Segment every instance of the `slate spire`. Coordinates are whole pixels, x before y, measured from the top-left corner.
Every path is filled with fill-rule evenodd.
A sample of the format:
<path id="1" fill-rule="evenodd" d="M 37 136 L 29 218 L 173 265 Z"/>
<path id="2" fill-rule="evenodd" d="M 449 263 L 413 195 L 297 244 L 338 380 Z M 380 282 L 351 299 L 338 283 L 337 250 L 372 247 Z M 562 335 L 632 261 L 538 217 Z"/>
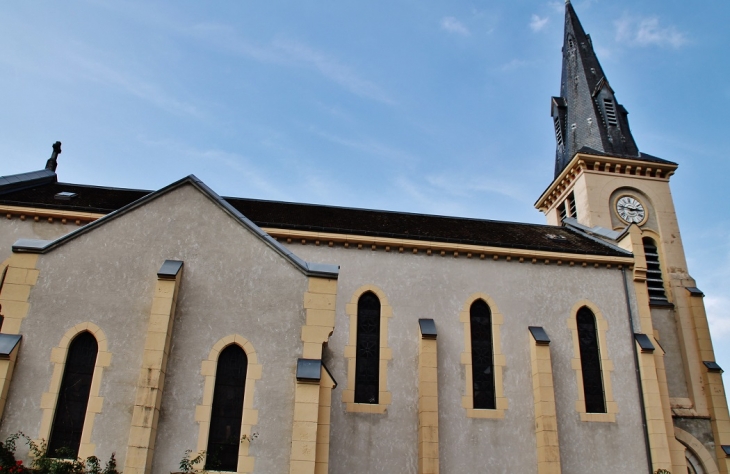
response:
<path id="1" fill-rule="evenodd" d="M 561 173 L 577 152 L 589 147 L 589 152 L 629 158 L 639 158 L 640 154 L 629 127 L 626 109 L 618 103 L 595 53 L 590 36 L 584 30 L 570 1 L 566 2 L 561 89 L 560 97 L 553 97 L 551 111 L 554 123 L 557 143 L 556 155 L 555 178 Z"/>

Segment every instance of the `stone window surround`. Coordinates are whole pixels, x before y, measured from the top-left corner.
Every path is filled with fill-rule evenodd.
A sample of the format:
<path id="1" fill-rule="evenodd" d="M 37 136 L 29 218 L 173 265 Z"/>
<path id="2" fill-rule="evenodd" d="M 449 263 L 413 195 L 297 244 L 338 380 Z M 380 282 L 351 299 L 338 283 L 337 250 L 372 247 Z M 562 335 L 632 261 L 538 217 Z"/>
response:
<path id="1" fill-rule="evenodd" d="M 197 448 L 199 453 L 207 449 L 213 398 L 218 357 L 221 351 L 231 344 L 238 344 L 244 351 L 248 359 L 248 365 L 245 384 L 243 412 L 241 430 L 241 436 L 251 437 L 253 426 L 258 425 L 258 410 L 254 409 L 255 381 L 261 378 L 262 367 L 258 362 L 257 354 L 252 344 L 245 338 L 237 334 L 233 334 L 225 337 L 216 342 L 210 352 L 207 359 L 202 361 L 200 374 L 205 377 L 201 404 L 196 406 L 195 413 L 195 421 L 199 423 L 199 428 Z M 249 443 L 245 441 L 240 444 L 237 473 L 249 473 L 254 471 L 255 458 L 249 454 Z"/>
<path id="2" fill-rule="evenodd" d="M 49 439 L 54 418 L 58 397 L 65 368 L 65 364 L 69 346 L 72 340 L 82 332 L 89 332 L 94 336 L 98 344 L 98 351 L 93 374 L 88 404 L 83 426 L 78 456 L 81 460 L 94 455 L 96 446 L 90 441 L 96 415 L 102 411 L 103 397 L 99 397 L 103 369 L 111 364 L 111 354 L 108 350 L 107 338 L 103 331 L 95 324 L 90 322 L 85 322 L 76 325 L 65 333 L 58 345 L 51 350 L 50 361 L 53 365 L 53 371 L 48 391 L 42 394 L 40 408 L 43 410 L 38 438 L 36 442 Z"/>
<path id="3" fill-rule="evenodd" d="M 469 296 L 459 314 L 459 320 L 464 326 L 464 351 L 461 355 L 461 363 L 464 367 L 465 375 L 465 394 L 462 398 L 462 405 L 466 412 L 468 418 L 503 419 L 508 408 L 508 399 L 504 396 L 503 379 L 503 369 L 506 364 L 506 359 L 501 350 L 501 329 L 504 319 L 495 302 L 491 297 L 484 293 L 479 292 Z M 496 409 L 474 409 L 471 342 L 470 309 L 472 304 L 479 299 L 485 301 L 491 311 L 492 323 L 493 352 L 495 387 Z"/>
<path id="4" fill-rule="evenodd" d="M 346 405 L 347 412 L 371 413 L 384 414 L 392 401 L 392 395 L 387 389 L 387 377 L 388 361 L 392 360 L 392 349 L 388 347 L 388 321 L 393 315 L 393 311 L 384 292 L 376 286 L 368 284 L 360 287 L 354 292 L 350 302 L 346 304 L 346 313 L 349 317 L 349 339 L 344 355 L 348 364 L 347 388 L 343 391 L 342 400 Z M 381 306 L 380 317 L 380 356 L 379 379 L 379 402 L 375 404 L 354 403 L 356 364 L 357 324 L 357 307 L 359 299 L 365 292 L 372 292 L 379 298 Z"/>
<path id="5" fill-rule="evenodd" d="M 608 357 L 606 334 L 608 330 L 608 322 L 595 304 L 585 299 L 576 302 L 570 312 L 571 316 L 566 322 L 572 335 L 574 351 L 574 356 L 571 363 L 576 375 L 578 398 L 575 403 L 576 410 L 579 414 L 581 421 L 590 422 L 616 422 L 616 416 L 619 407 L 613 397 L 611 378 L 611 373 L 614 369 L 613 361 Z M 585 400 L 577 323 L 577 312 L 583 307 L 587 307 L 593 314 L 596 320 L 596 328 L 600 355 L 606 413 L 586 413 Z"/>

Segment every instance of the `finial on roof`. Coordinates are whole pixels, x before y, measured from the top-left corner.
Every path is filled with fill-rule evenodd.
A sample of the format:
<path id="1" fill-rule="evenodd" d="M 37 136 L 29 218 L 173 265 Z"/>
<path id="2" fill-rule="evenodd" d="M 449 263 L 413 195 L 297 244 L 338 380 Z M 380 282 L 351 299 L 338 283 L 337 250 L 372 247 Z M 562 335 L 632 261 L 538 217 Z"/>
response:
<path id="1" fill-rule="evenodd" d="M 58 156 L 61 152 L 61 145 L 62 145 L 60 141 L 56 141 L 52 146 L 53 151 L 51 156 L 47 161 L 45 169 L 55 172 L 57 167 L 57 160 Z"/>

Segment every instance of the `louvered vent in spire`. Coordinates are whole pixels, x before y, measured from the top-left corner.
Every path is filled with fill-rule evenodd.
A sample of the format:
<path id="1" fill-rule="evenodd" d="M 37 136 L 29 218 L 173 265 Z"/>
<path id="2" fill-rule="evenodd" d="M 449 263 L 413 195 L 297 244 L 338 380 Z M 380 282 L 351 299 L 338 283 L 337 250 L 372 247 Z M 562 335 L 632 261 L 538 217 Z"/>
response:
<path id="1" fill-rule="evenodd" d="M 603 100 L 604 104 L 604 108 L 606 119 L 607 124 L 611 126 L 617 126 L 618 122 L 617 121 L 616 111 L 614 102 L 612 99 L 604 98 Z"/>
<path id="2" fill-rule="evenodd" d="M 559 117 L 554 117 L 554 122 L 555 130 L 557 145 L 559 149 L 562 149 L 564 145 L 563 135 L 562 134 L 562 130 Z"/>

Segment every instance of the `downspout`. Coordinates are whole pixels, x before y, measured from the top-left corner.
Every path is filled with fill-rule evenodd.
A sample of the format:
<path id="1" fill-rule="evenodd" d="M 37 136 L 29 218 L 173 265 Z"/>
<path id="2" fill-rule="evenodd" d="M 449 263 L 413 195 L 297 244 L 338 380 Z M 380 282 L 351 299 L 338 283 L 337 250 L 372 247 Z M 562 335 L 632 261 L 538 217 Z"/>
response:
<path id="1" fill-rule="evenodd" d="M 634 333 L 633 313 L 629 298 L 629 292 L 625 268 L 621 269 L 623 278 L 624 290 L 627 312 L 630 324 L 631 339 L 631 343 L 633 350 L 635 365 L 635 370 L 639 391 L 640 405 L 644 435 L 646 453 L 648 462 L 649 474 L 654 474 L 653 467 L 653 462 L 651 454 L 648 428 L 645 408 L 645 404 L 639 364 L 639 358 Z"/>

